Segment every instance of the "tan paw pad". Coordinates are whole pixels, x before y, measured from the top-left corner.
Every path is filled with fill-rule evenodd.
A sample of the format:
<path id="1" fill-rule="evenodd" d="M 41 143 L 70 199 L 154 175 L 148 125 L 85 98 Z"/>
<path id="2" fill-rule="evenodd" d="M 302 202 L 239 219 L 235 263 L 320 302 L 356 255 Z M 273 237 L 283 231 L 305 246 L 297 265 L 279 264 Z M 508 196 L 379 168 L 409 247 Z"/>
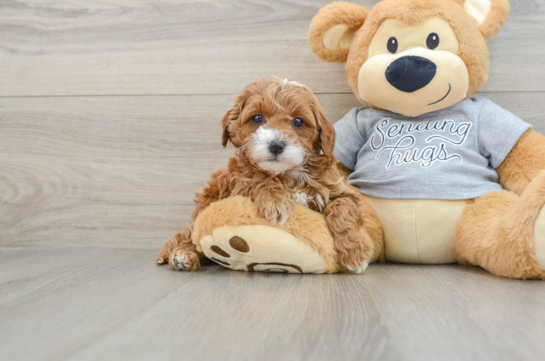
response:
<path id="1" fill-rule="evenodd" d="M 211 235 L 203 237 L 200 242 L 204 255 L 221 265 L 236 270 L 270 272 L 297 273 L 322 273 L 326 272 L 323 259 L 318 252 L 283 229 L 270 226 L 258 225 L 248 226 L 224 226 L 214 229 Z"/>

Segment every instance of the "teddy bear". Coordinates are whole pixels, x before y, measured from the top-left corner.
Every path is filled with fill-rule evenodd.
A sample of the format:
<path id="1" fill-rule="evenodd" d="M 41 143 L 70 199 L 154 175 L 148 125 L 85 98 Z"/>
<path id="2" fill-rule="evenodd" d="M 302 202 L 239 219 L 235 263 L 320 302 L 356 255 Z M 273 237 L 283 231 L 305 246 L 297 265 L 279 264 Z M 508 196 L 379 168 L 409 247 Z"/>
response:
<path id="1" fill-rule="evenodd" d="M 356 4 L 334 3 L 321 10 L 311 23 L 309 39 L 313 51 L 322 59 L 329 62 L 345 63 L 348 82 L 363 107 L 353 109 L 335 125 L 337 140 L 335 154 L 345 168 L 352 185 L 359 189 L 374 210 L 383 229 L 385 258 L 394 262 L 437 264 L 457 262 L 479 266 L 496 275 L 515 278 L 543 279 L 545 275 L 545 213 L 541 211 L 545 201 L 545 137 L 533 131 L 530 125 L 486 99 L 472 96 L 487 80 L 489 57 L 486 42 L 498 33 L 508 16 L 510 8 L 508 0 L 384 0 L 369 10 Z"/>
<path id="2" fill-rule="evenodd" d="M 524 279 L 545 279 L 545 171 L 545 137 L 533 131 L 530 125 L 487 99 L 472 96 L 487 81 L 489 58 L 486 42 L 499 32 L 509 14 L 509 0 L 383 0 L 369 10 L 360 5 L 341 2 L 331 4 L 320 10 L 310 24 L 309 41 L 313 52 L 326 62 L 345 63 L 348 82 L 362 106 L 351 110 L 335 124 L 337 140 L 334 152 L 351 185 L 360 192 L 365 219 L 360 231 L 373 246 L 370 262 L 385 261 L 420 264 L 441 264 L 458 263 L 479 266 L 496 275 Z M 260 220 L 251 201 L 242 197 L 231 197 L 212 204 L 196 218 L 192 239 L 197 248 L 208 257 L 229 268 L 251 271 L 271 271 L 305 273 L 331 273 L 345 270 L 335 261 L 336 251 L 322 215 L 301 206 L 297 207 L 292 218 L 283 225 L 271 225 Z"/>

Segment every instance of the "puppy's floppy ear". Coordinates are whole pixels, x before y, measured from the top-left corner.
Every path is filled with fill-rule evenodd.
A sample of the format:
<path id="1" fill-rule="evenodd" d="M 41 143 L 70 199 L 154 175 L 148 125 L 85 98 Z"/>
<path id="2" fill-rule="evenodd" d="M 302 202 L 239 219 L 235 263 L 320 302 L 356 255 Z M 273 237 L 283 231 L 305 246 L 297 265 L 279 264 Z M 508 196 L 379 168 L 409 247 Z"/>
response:
<path id="1" fill-rule="evenodd" d="M 226 113 L 222 119 L 222 122 L 221 122 L 223 130 L 222 139 L 222 146 L 225 148 L 230 139 L 229 126 L 230 123 L 232 119 L 233 108 Z"/>
<path id="2" fill-rule="evenodd" d="M 318 131 L 319 133 L 320 147 L 326 157 L 330 158 L 333 154 L 334 149 L 335 145 L 336 134 L 335 130 L 333 126 L 326 118 L 322 108 L 318 103 L 316 103 L 313 112 L 317 122 Z"/>
<path id="3" fill-rule="evenodd" d="M 337 2 L 324 7 L 314 18 L 310 26 L 309 36 L 309 40 L 312 50 L 316 54 L 323 60 L 328 62 L 345 63 L 348 55 L 349 49 L 356 31 L 363 25 L 368 14 L 368 10 L 362 6 L 345 2 Z"/>
<path id="4" fill-rule="evenodd" d="M 486 41 L 492 39 L 501 29 L 508 17 L 510 10 L 510 5 L 508 0 L 455 0 L 463 6 L 467 13 L 475 19 L 479 26 L 479 30 Z"/>
<path id="5" fill-rule="evenodd" d="M 336 134 L 335 130 L 333 126 L 328 120 L 324 118 L 320 125 L 320 140 L 321 148 L 325 156 L 329 158 L 333 155 L 335 144 Z"/>
<path id="6" fill-rule="evenodd" d="M 245 105 L 248 98 L 248 95 L 243 92 L 243 93 L 237 95 L 236 98 L 235 103 L 232 109 L 227 112 L 224 116 L 222 120 L 222 126 L 223 130 L 222 139 L 222 144 L 224 149 L 231 138 L 229 128 L 230 122 L 237 120 Z"/>

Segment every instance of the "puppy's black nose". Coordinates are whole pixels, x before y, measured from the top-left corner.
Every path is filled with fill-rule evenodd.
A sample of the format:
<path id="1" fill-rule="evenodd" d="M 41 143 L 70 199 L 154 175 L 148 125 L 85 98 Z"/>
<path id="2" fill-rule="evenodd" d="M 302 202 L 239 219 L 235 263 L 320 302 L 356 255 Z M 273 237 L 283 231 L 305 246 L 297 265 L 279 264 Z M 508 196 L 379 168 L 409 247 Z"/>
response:
<path id="1" fill-rule="evenodd" d="M 277 155 L 281 154 L 283 152 L 285 145 L 285 143 L 281 140 L 275 140 L 269 143 L 269 150 L 272 154 Z"/>
<path id="2" fill-rule="evenodd" d="M 398 59 L 389 66 L 386 71 L 386 78 L 390 84 L 400 91 L 411 93 L 420 89 L 429 84 L 436 74 L 437 67 L 431 60 L 417 56 L 406 56 Z"/>

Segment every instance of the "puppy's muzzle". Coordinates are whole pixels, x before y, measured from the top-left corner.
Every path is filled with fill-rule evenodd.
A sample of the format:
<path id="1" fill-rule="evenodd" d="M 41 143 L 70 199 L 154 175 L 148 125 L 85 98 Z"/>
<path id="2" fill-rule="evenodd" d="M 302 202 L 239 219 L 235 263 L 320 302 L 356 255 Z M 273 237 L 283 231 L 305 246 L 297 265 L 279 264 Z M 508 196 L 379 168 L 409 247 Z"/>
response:
<path id="1" fill-rule="evenodd" d="M 280 154 L 284 151 L 285 145 L 284 141 L 280 140 L 274 140 L 269 143 L 268 148 L 270 152 L 271 153 L 276 156 Z"/>

